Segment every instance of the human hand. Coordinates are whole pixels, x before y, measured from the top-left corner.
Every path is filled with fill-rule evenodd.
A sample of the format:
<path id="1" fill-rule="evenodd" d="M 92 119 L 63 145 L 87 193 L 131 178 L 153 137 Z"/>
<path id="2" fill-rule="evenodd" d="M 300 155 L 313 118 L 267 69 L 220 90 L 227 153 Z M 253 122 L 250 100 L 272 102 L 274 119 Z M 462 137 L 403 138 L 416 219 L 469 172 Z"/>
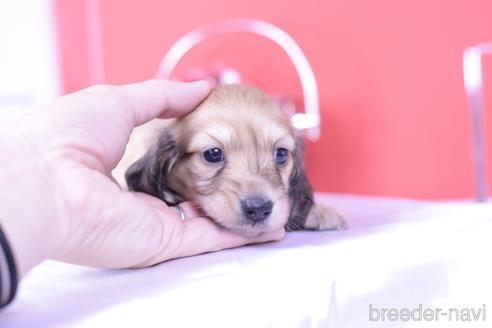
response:
<path id="1" fill-rule="evenodd" d="M 121 159 L 133 128 L 157 117 L 165 118 L 181 116 L 193 109 L 211 90 L 206 82 L 182 83 L 159 80 L 120 86 L 95 86 L 58 99 L 44 108 L 7 127 L 0 132 L 0 143 L 2 168 L 0 172 L 0 198 L 3 204 L 0 210 L 0 222 L 12 246 L 21 276 L 42 260 L 50 258 L 77 264 L 109 268 L 143 267 L 171 259 L 254 243 L 282 239 L 285 230 L 265 234 L 250 239 L 234 234 L 219 227 L 208 219 L 199 217 L 189 204 L 183 204 L 187 220 L 181 222 L 178 210 L 169 207 L 162 201 L 149 195 L 124 191 L 111 179 L 111 171 Z"/>

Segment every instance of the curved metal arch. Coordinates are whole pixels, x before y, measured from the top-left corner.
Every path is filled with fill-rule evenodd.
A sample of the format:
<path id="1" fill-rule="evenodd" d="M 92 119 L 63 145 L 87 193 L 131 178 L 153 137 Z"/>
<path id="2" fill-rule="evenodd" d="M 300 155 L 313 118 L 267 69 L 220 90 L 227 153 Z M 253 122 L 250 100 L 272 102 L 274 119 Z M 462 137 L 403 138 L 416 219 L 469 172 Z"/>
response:
<path id="1" fill-rule="evenodd" d="M 271 40 L 281 47 L 294 64 L 300 79 L 303 91 L 304 105 L 304 113 L 296 113 L 291 117 L 292 123 L 297 129 L 306 129 L 308 138 L 313 141 L 318 140 L 320 136 L 320 117 L 318 91 L 317 85 L 314 73 L 306 57 L 300 47 L 291 36 L 277 26 L 263 21 L 251 19 L 233 19 L 210 24 L 196 28 L 183 36 L 173 44 L 161 62 L 158 71 L 157 76 L 164 78 L 170 78 L 176 66 L 183 56 L 194 47 L 203 41 L 212 37 L 233 32 L 248 32 L 259 35 Z"/>

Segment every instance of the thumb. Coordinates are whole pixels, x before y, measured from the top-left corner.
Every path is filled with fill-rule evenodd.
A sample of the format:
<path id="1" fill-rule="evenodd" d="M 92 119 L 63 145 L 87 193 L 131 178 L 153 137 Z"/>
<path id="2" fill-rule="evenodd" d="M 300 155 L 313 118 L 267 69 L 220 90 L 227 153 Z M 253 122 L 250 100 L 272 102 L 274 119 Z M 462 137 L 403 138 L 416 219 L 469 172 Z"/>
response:
<path id="1" fill-rule="evenodd" d="M 168 118 L 181 116 L 187 113 L 193 109 L 207 96 L 210 91 L 210 84 L 205 81 L 198 81 L 189 83 L 185 83 L 166 80 L 155 79 L 137 83 L 111 87 L 115 95 L 118 99 L 127 106 L 120 106 L 118 109 L 134 118 L 134 126 L 140 125 L 158 117 L 163 118 Z"/>

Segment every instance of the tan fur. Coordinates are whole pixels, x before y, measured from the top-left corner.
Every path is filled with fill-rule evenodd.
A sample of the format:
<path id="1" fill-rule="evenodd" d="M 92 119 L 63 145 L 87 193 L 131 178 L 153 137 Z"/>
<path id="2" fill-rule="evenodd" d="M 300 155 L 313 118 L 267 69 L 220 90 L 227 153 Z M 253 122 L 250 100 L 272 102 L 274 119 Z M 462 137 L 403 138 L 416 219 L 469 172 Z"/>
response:
<path id="1" fill-rule="evenodd" d="M 135 128 L 131 135 L 123 157 L 112 172 L 113 177 L 123 189 L 127 189 L 127 186 L 124 175 L 128 168 L 132 164 L 144 155 L 145 153 L 153 143 L 157 137 L 157 136 L 162 130 L 167 128 L 173 124 L 174 119 L 169 119 L 165 120 L 161 119 L 154 119 L 154 120 Z"/>
<path id="2" fill-rule="evenodd" d="M 291 206 L 289 195 L 289 183 L 294 167 L 294 153 L 296 149 L 296 132 L 279 106 L 257 88 L 235 85 L 228 85 L 215 88 L 207 99 L 188 115 L 172 121 L 166 128 L 172 135 L 185 155 L 173 166 L 172 172 L 166 181 L 168 187 L 181 193 L 199 205 L 208 216 L 224 227 L 241 234 L 251 236 L 266 231 L 277 230 L 286 224 Z M 253 225 L 242 218 L 240 201 L 246 197 L 260 195 L 271 200 L 274 205 L 273 210 L 268 219 Z M 321 205 L 315 204 L 309 214 L 304 228 L 320 230 L 346 227 L 343 218 Z M 208 163 L 203 157 L 204 150 L 219 147 L 225 155 L 225 162 Z M 274 151 L 278 146 L 289 150 L 289 158 L 284 165 L 275 164 Z M 126 156 L 124 165 L 115 171 L 120 177 L 116 179 L 122 182 L 121 173 L 129 163 L 135 161 L 134 156 Z M 146 139 L 141 137 L 133 137 L 133 141 Z"/>
<path id="3" fill-rule="evenodd" d="M 238 219 L 241 215 L 240 200 L 245 197 L 259 194 L 272 200 L 275 205 L 268 221 L 257 224 L 264 231 L 277 230 L 285 224 L 290 208 L 287 193 L 289 177 L 292 169 L 292 159 L 277 171 L 273 156 L 275 147 L 283 147 L 293 152 L 295 147 L 294 132 L 287 119 L 281 112 L 280 108 L 257 89 L 234 86 L 226 86 L 214 90 L 206 101 L 190 114 L 176 121 L 174 126 L 176 139 L 183 141 L 185 152 L 191 155 L 185 160 L 176 164 L 170 183 L 185 189 L 186 194 L 200 205 L 206 213 L 222 226 L 240 233 L 249 235 L 259 233 L 259 227 L 254 227 Z M 203 151 L 216 147 L 222 149 L 226 158 L 224 163 L 208 163 L 203 158 Z"/>
<path id="4" fill-rule="evenodd" d="M 315 203 L 315 204 L 309 213 L 304 226 L 306 229 L 315 230 L 344 230 L 348 228 L 348 224 L 342 215 L 338 211 L 333 208 L 319 204 L 320 203 Z"/>

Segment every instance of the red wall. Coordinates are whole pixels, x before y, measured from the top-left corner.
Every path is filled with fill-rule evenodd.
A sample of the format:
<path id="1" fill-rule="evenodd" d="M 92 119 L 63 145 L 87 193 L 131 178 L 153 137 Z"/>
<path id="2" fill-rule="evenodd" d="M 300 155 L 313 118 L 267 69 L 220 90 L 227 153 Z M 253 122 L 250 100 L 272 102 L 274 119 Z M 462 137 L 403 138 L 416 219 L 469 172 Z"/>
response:
<path id="1" fill-rule="evenodd" d="M 100 4 L 106 83 L 123 83 L 149 78 L 154 75 L 161 59 L 171 44 L 184 33 L 199 25 L 228 18 L 244 17 L 261 19 L 274 23 L 287 31 L 298 41 L 313 66 L 319 85 L 322 116 L 322 137 L 320 141 L 308 145 L 306 160 L 309 176 L 316 190 L 322 191 L 430 198 L 471 197 L 473 192 L 473 182 L 470 140 L 470 125 L 461 69 L 462 52 L 465 47 L 481 42 L 492 41 L 492 2 L 488 0 L 418 0 L 408 1 L 380 0 L 370 1 L 342 0 L 267 1 L 263 0 L 231 1 L 220 0 L 140 1 L 101 0 Z M 210 67 L 217 63 L 224 63 L 239 68 L 248 79 L 272 92 L 292 97 L 301 104 L 300 87 L 292 65 L 277 47 L 256 36 L 238 35 L 218 38 L 199 47 L 183 61 L 176 75 L 194 67 Z M 87 42 L 85 31 L 84 2 L 56 0 L 62 60 L 66 92 L 89 85 Z M 488 61 L 486 71 L 492 74 L 492 67 Z"/>

